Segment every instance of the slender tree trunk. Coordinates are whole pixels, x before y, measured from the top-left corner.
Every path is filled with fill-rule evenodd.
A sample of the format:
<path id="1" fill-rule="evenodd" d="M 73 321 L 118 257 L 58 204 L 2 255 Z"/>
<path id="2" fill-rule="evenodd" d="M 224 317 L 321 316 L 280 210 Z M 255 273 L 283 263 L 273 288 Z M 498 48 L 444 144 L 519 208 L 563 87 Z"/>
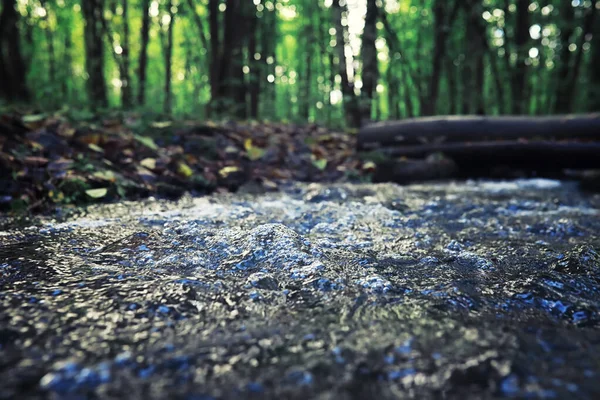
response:
<path id="1" fill-rule="evenodd" d="M 62 62 L 62 68 L 63 70 L 61 80 L 61 87 L 63 98 L 70 102 L 71 102 L 71 82 L 70 78 L 72 74 L 72 46 L 71 31 L 65 32 L 63 57 Z"/>
<path id="2" fill-rule="evenodd" d="M 138 77 L 138 87 L 137 102 L 139 106 L 143 106 L 145 104 L 146 86 L 147 65 L 148 59 L 149 29 L 150 31 L 150 18 L 149 9 L 151 1 L 149 0 L 142 0 L 142 8 L 143 12 L 141 34 L 141 45 L 139 58 Z"/>
<path id="3" fill-rule="evenodd" d="M 596 23 L 594 27 L 594 31 L 591 44 L 591 53 L 589 65 L 589 78 L 588 101 L 588 110 L 592 112 L 600 112 L 600 68 L 597 67 L 600 65 L 600 23 Z M 600 19 L 600 10 L 596 9 L 596 20 Z"/>
<path id="4" fill-rule="evenodd" d="M 122 52 L 121 56 L 122 60 L 122 68 L 120 68 L 120 77 L 122 85 L 121 92 L 121 97 L 122 107 L 125 109 L 130 109 L 133 104 L 131 81 L 129 73 L 130 73 L 129 36 L 128 5 L 128 0 L 122 0 L 122 7 L 123 11 L 122 13 L 123 25 Z"/>
<path id="5" fill-rule="evenodd" d="M 426 115 L 435 115 L 439 93 L 439 89 L 444 57 L 445 57 L 448 33 L 459 9 L 460 1 L 455 1 L 449 14 L 447 11 L 448 0 L 434 0 L 433 8 L 435 29 L 434 27 L 434 47 L 433 54 L 432 73 L 430 78 L 428 98 L 424 105 L 422 103 L 422 113 Z"/>
<path id="6" fill-rule="evenodd" d="M 54 42 L 54 37 L 53 32 L 50 25 L 50 10 L 48 6 L 46 1 L 39 2 L 46 12 L 46 16 L 44 18 L 46 22 L 46 29 L 44 29 L 45 37 L 47 43 L 48 55 L 48 66 L 49 80 L 52 86 L 56 85 L 56 64 Z"/>
<path id="7" fill-rule="evenodd" d="M 499 62 L 497 54 L 494 50 L 494 52 L 488 51 L 488 55 L 492 73 L 496 91 L 496 94 L 498 99 L 496 103 L 497 109 L 498 114 L 504 114 L 505 99 L 504 84 L 497 63 Z"/>
<path id="8" fill-rule="evenodd" d="M 458 91 L 459 91 L 457 79 L 457 69 L 452 58 L 447 56 L 446 67 L 446 73 L 448 82 L 449 102 L 449 114 L 454 115 L 458 114 L 458 109 L 457 107 L 459 95 Z"/>
<path id="9" fill-rule="evenodd" d="M 378 64 L 378 55 L 376 47 L 377 31 L 377 23 L 379 11 L 376 0 L 367 0 L 367 8 L 365 22 L 365 26 L 362 41 L 362 57 L 363 65 L 362 78 L 363 86 L 361 90 L 361 117 L 362 121 L 367 121 L 371 119 L 371 113 L 373 105 L 373 100 L 379 75 Z"/>
<path id="10" fill-rule="evenodd" d="M 167 2 L 168 14 L 170 18 L 167 33 L 166 44 L 164 53 L 165 73 L 165 83 L 164 114 L 171 114 L 172 110 L 172 91 L 171 87 L 172 83 L 172 66 L 173 44 L 173 36 L 175 21 L 175 15 L 172 10 L 173 9 L 173 5 L 172 1 Z"/>
<path id="11" fill-rule="evenodd" d="M 16 9 L 16 0 L 2 0 L 2 12 L 0 15 L 0 98 L 10 101 L 28 101 L 30 98 L 29 91 L 26 84 L 26 64 L 22 55 L 21 51 L 19 31 L 19 20 L 20 16 Z"/>
<path id="12" fill-rule="evenodd" d="M 576 90 L 583 57 L 583 47 L 586 41 L 587 36 L 593 33 L 594 26 L 598 20 L 597 16 L 598 12 L 596 9 L 597 4 L 597 0 L 591 0 L 591 5 L 588 9 L 584 18 L 583 25 L 583 31 L 577 44 L 577 48 L 570 73 L 567 83 L 567 87 L 565 93 L 565 97 L 567 102 L 566 112 L 568 113 L 572 112 L 574 107 Z M 595 64 L 591 64 L 593 68 L 600 68 L 600 65 Z"/>
<path id="13" fill-rule="evenodd" d="M 561 3 L 560 12 L 560 38 L 559 67 L 557 73 L 557 82 L 556 101 L 554 111 L 556 113 L 568 113 L 570 100 L 568 94 L 568 78 L 570 74 L 571 67 L 572 53 L 569 48 L 575 29 L 576 22 L 575 19 L 575 10 L 570 1 L 565 1 Z"/>
<path id="14" fill-rule="evenodd" d="M 303 28 L 303 53 L 298 54 L 298 57 L 303 58 L 303 62 L 301 66 L 302 72 L 299 82 L 300 89 L 302 90 L 302 94 L 299 99 L 299 117 L 305 121 L 309 120 L 310 111 L 312 75 L 312 43 L 315 39 L 313 31 L 312 21 L 309 21 Z"/>
<path id="15" fill-rule="evenodd" d="M 211 89 L 211 103 L 213 103 L 209 108 L 211 112 L 215 110 L 216 105 L 215 103 L 218 99 L 221 90 L 220 85 L 220 70 L 221 52 L 222 50 L 220 45 L 221 41 L 219 28 L 220 24 L 219 11 L 220 0 L 209 0 L 208 6 L 209 14 L 210 47 L 209 51 L 210 65 L 210 77 L 209 77 Z"/>
<path id="16" fill-rule="evenodd" d="M 258 36 L 260 32 L 259 27 L 259 21 L 255 12 L 250 16 L 249 27 L 248 50 L 248 58 L 250 71 L 249 72 L 249 101 L 250 99 L 249 116 L 254 120 L 258 119 L 259 113 L 260 89 L 260 65 L 259 61 L 255 59 L 255 55 L 258 52 L 257 43 Z"/>
<path id="17" fill-rule="evenodd" d="M 93 107 L 105 107 L 108 105 L 107 92 L 104 74 L 104 58 L 103 29 L 103 24 L 104 0 L 87 0 L 82 2 L 82 10 L 85 21 L 85 28 L 84 33 L 86 56 L 86 68 L 88 76 L 87 84 L 89 101 Z"/>
<path id="18" fill-rule="evenodd" d="M 528 50 L 527 45 L 529 41 L 530 18 L 528 8 L 530 4 L 530 0 L 517 0 L 517 18 L 515 34 L 515 43 L 517 55 L 517 61 L 513 71 L 511 81 L 513 101 L 513 113 L 518 114 L 523 114 L 527 113 L 527 94 L 526 81 L 527 69 L 526 60 L 528 56 Z"/>
<path id="19" fill-rule="evenodd" d="M 468 79 L 468 113 L 481 115 L 485 114 L 485 75 L 484 54 L 486 46 L 486 32 L 482 17 L 483 7 L 481 0 L 467 0 L 465 9 L 467 22 L 467 39 L 468 46 L 466 63 L 469 65 L 470 75 Z"/>
<path id="20" fill-rule="evenodd" d="M 341 0 L 333 0 L 332 6 L 334 27 L 336 30 L 336 47 L 338 59 L 338 72 L 341 77 L 341 89 L 343 96 L 343 101 L 346 121 L 349 126 L 354 127 L 359 127 L 361 117 L 354 89 L 354 84 L 349 80 L 348 69 L 345 52 L 347 30 L 342 23 L 343 14 L 348 12 L 346 5 L 342 6 Z"/>

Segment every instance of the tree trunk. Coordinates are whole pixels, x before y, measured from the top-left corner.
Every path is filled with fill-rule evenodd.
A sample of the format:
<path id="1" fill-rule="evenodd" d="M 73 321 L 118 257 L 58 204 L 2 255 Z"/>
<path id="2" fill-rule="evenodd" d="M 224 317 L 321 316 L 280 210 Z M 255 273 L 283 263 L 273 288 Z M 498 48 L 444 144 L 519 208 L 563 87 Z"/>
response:
<path id="1" fill-rule="evenodd" d="M 586 37 L 592 33 L 597 19 L 596 17 L 598 12 L 596 9 L 597 4 L 597 0 L 591 0 L 591 5 L 588 9 L 584 18 L 583 25 L 583 31 L 580 37 L 570 73 L 567 83 L 566 90 L 564 94 L 567 103 L 565 112 L 572 112 L 574 104 L 577 85 L 583 57 L 583 46 L 586 42 Z M 600 65 L 596 64 L 591 64 L 593 68 L 600 68 Z"/>
<path id="2" fill-rule="evenodd" d="M 349 80 L 348 69 L 345 52 L 347 30 L 342 23 L 343 14 L 347 12 L 347 6 L 342 4 L 339 0 L 333 0 L 332 8 L 334 28 L 336 29 L 336 47 L 338 59 L 338 72 L 341 77 L 341 89 L 343 96 L 343 101 L 346 123 L 352 127 L 360 127 L 360 111 L 358 107 L 356 96 L 354 92 L 354 84 Z"/>
<path id="3" fill-rule="evenodd" d="M 433 117 L 384 122 L 370 125 L 361 129 L 357 138 L 357 145 L 359 149 L 367 149 L 400 146 L 412 146 L 428 143 L 468 142 L 489 141 L 517 141 L 525 138 L 529 143 L 538 140 L 549 140 L 556 141 L 575 140 L 588 142 L 593 141 L 600 143 L 600 114 L 573 116 L 532 117 L 524 116 L 496 117 L 467 116 L 453 117 Z"/>
<path id="4" fill-rule="evenodd" d="M 513 113 L 518 114 L 524 114 L 527 112 L 526 85 L 526 77 L 527 69 L 526 60 L 528 56 L 528 46 L 529 38 L 530 18 L 528 9 L 530 2 L 529 0 L 517 0 L 517 18 L 515 34 L 515 43 L 517 55 L 517 61 L 513 71 L 511 81 L 513 101 Z"/>
<path id="5" fill-rule="evenodd" d="M 2 0 L 2 12 L 0 15 L 0 98 L 10 101 L 28 101 L 30 97 L 26 82 L 26 74 L 27 68 L 21 50 L 18 25 L 20 16 L 16 9 L 16 0 Z"/>
<path id="6" fill-rule="evenodd" d="M 51 86 L 56 85 L 56 64 L 54 44 L 54 36 L 50 26 L 49 16 L 50 10 L 45 0 L 39 2 L 46 12 L 46 14 L 44 18 L 46 22 L 46 27 L 44 31 L 47 44 L 48 54 L 48 65 L 49 79 Z"/>
<path id="7" fill-rule="evenodd" d="M 210 77 L 209 77 L 211 89 L 211 106 L 209 110 L 214 111 L 216 106 L 215 103 L 218 99 L 221 88 L 220 87 L 220 71 L 221 49 L 220 45 L 221 41 L 219 28 L 220 24 L 219 11 L 220 0 L 209 0 L 208 6 L 209 14 L 210 47 L 209 51 L 210 65 Z"/>
<path id="8" fill-rule="evenodd" d="M 120 69 L 120 77 L 122 85 L 121 92 L 121 101 L 123 109 L 130 109 L 133 104 L 131 82 L 129 74 L 130 69 L 129 42 L 129 32 L 128 9 L 128 0 L 122 0 L 122 4 L 123 36 L 121 45 L 122 47 L 122 52 L 121 56 L 122 60 L 122 66 Z"/>
<path id="9" fill-rule="evenodd" d="M 568 97 L 568 79 L 571 67 L 571 52 L 569 48 L 575 29 L 576 22 L 575 19 L 575 10 L 570 1 L 563 1 L 560 10 L 560 42 L 561 48 L 559 54 L 559 66 L 556 79 L 558 85 L 556 93 L 556 101 L 554 109 L 554 113 L 567 113 L 569 110 L 570 99 Z"/>
<path id="10" fill-rule="evenodd" d="M 591 45 L 591 55 L 589 65 L 589 77 L 588 106 L 588 110 L 594 112 L 600 112 L 600 68 L 597 67 L 600 65 L 600 23 L 596 23 L 594 29 Z M 600 19 L 600 10 L 596 8 L 596 19 Z"/>
<path id="11" fill-rule="evenodd" d="M 88 76 L 87 87 L 90 104 L 94 107 L 105 107 L 108 105 L 107 92 L 104 76 L 104 61 L 103 24 L 104 0 L 87 0 L 82 2 L 82 11 L 85 22 L 84 36 L 86 56 L 86 68 Z"/>
<path id="12" fill-rule="evenodd" d="M 481 16 L 483 12 L 483 5 L 481 0 L 470 0 L 466 8 L 467 18 L 467 25 L 472 27 L 473 31 L 473 35 L 466 38 L 470 45 L 468 53 L 472 67 L 472 75 L 470 81 L 471 82 L 469 95 L 470 95 L 469 103 L 470 107 L 469 114 L 485 115 L 485 75 L 484 55 L 486 39 L 486 30 Z"/>
<path id="13" fill-rule="evenodd" d="M 172 80 L 172 66 L 173 44 L 173 36 L 175 21 L 175 13 L 172 11 L 173 7 L 172 1 L 167 2 L 168 14 L 170 18 L 167 33 L 166 45 L 164 51 L 165 75 L 165 86 L 164 93 L 165 91 L 164 106 L 164 113 L 168 115 L 172 113 L 172 92 L 171 88 Z"/>
<path id="14" fill-rule="evenodd" d="M 260 71 L 260 65 L 259 61 L 255 59 L 255 54 L 257 54 L 257 41 L 259 33 L 259 21 L 255 12 L 250 16 L 249 27 L 248 50 L 248 58 L 250 71 L 249 72 L 249 98 L 250 102 L 249 113 L 250 118 L 257 120 L 259 115 L 260 85 L 261 74 Z"/>
<path id="15" fill-rule="evenodd" d="M 298 84 L 303 93 L 299 97 L 298 101 L 299 103 L 299 117 L 303 119 L 306 123 L 309 119 L 310 113 L 312 74 L 312 57 L 313 53 L 312 48 L 312 42 L 316 39 L 313 34 L 313 30 L 312 21 L 310 21 L 304 26 L 302 31 L 303 37 L 304 47 L 298 56 L 299 58 L 303 57 L 303 62 L 301 66 L 302 70 Z"/>
<path id="16" fill-rule="evenodd" d="M 435 0 L 433 5 L 434 21 L 435 26 L 434 31 L 434 47 L 433 54 L 432 73 L 430 77 L 428 97 L 422 106 L 422 114 L 427 115 L 432 115 L 436 113 L 443 62 L 446 53 L 447 37 L 451 27 L 452 22 L 455 20 L 461 1 L 456 0 L 453 4 L 451 11 L 447 13 L 448 0 Z"/>
<path id="17" fill-rule="evenodd" d="M 149 9 L 151 1 L 149 0 L 142 0 L 142 8 L 143 12 L 141 34 L 141 45 L 139 58 L 138 77 L 138 91 L 137 102 L 139 106 L 143 106 L 145 104 L 146 84 L 146 80 L 148 56 L 149 33 L 150 27 L 150 18 Z"/>
<path id="18" fill-rule="evenodd" d="M 378 53 L 376 48 L 377 30 L 376 26 L 378 18 L 379 11 L 376 0 L 367 0 L 367 8 L 365 22 L 365 26 L 362 41 L 362 51 L 363 65 L 362 78 L 363 86 L 361 90 L 361 117 L 362 121 L 367 121 L 371 119 L 371 115 L 373 99 L 377 84 L 379 74 L 378 65 Z"/>

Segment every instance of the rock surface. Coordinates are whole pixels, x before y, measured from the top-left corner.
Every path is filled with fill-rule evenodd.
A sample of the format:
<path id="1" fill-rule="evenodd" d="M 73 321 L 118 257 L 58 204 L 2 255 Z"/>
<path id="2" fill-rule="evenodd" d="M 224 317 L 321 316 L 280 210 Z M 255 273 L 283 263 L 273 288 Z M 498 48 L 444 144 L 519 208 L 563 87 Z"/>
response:
<path id="1" fill-rule="evenodd" d="M 111 398 L 312 398 L 333 399 L 466 397 L 599 398 L 600 352 L 600 198 L 581 193 L 571 184 L 544 180 L 400 186 L 392 185 L 291 185 L 281 193 L 259 195 L 217 195 L 172 203 L 149 201 L 96 207 L 59 221 L 9 224 L 0 236 L 0 397 Z"/>

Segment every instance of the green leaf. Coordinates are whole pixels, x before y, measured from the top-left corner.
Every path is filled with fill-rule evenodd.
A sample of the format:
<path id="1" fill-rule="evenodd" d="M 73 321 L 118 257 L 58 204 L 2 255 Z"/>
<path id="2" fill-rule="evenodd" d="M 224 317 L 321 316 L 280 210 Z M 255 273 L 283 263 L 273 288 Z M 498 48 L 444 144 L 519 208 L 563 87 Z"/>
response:
<path id="1" fill-rule="evenodd" d="M 144 158 L 140 163 L 141 166 L 145 168 L 150 170 L 154 170 L 156 167 L 156 159 L 152 158 Z"/>
<path id="2" fill-rule="evenodd" d="M 87 147 L 96 152 L 103 153 L 104 151 L 101 147 L 96 144 L 92 143 L 90 143 Z"/>
<path id="3" fill-rule="evenodd" d="M 102 198 L 106 195 L 108 191 L 107 188 L 99 188 L 97 189 L 90 189 L 85 191 L 86 194 L 90 197 L 94 199 L 98 199 Z"/>
<path id="4" fill-rule="evenodd" d="M 45 119 L 46 118 L 46 114 L 33 114 L 29 115 L 26 115 L 22 117 L 22 122 L 25 123 L 32 123 L 39 122 Z"/>
<path id="5" fill-rule="evenodd" d="M 266 151 L 263 149 L 259 147 L 252 147 L 247 150 L 247 152 L 248 158 L 253 161 L 259 160 L 261 158 L 265 155 Z"/>
<path id="6" fill-rule="evenodd" d="M 134 135 L 135 139 L 143 145 L 155 151 L 158 150 L 158 147 L 152 138 L 145 136 L 138 135 Z"/>
<path id="7" fill-rule="evenodd" d="M 98 171 L 93 174 L 94 177 L 98 179 L 107 181 L 112 182 L 116 181 L 116 177 L 115 175 L 112 171 L 108 170 L 104 170 L 102 171 Z"/>
<path id="8" fill-rule="evenodd" d="M 154 122 L 149 125 L 153 128 L 162 129 L 169 127 L 173 124 L 172 123 L 171 121 L 156 121 L 158 122 Z"/>
<path id="9" fill-rule="evenodd" d="M 187 178 L 191 177 L 193 175 L 193 171 L 186 163 L 182 162 L 180 162 L 178 166 L 177 172 L 182 176 L 186 177 Z"/>
<path id="10" fill-rule="evenodd" d="M 313 165 L 317 168 L 322 171 L 327 167 L 328 161 L 325 159 L 313 159 L 312 162 Z"/>

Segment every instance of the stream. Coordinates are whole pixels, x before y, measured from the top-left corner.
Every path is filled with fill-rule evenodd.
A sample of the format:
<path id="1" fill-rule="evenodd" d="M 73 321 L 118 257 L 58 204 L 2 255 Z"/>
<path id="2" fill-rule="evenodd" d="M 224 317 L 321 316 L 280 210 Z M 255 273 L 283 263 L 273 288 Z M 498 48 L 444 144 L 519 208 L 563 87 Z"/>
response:
<path id="1" fill-rule="evenodd" d="M 600 399 L 600 196 L 582 193 L 573 182 L 534 179 L 513 181 L 422 184 L 401 187 L 393 184 L 289 184 L 276 194 L 220 194 L 171 202 L 153 199 L 90 207 L 68 215 L 24 221 L 4 221 L 0 237 L 0 399 L 21 398 L 237 399 L 241 398 L 306 399 L 489 398 L 493 397 Z"/>

